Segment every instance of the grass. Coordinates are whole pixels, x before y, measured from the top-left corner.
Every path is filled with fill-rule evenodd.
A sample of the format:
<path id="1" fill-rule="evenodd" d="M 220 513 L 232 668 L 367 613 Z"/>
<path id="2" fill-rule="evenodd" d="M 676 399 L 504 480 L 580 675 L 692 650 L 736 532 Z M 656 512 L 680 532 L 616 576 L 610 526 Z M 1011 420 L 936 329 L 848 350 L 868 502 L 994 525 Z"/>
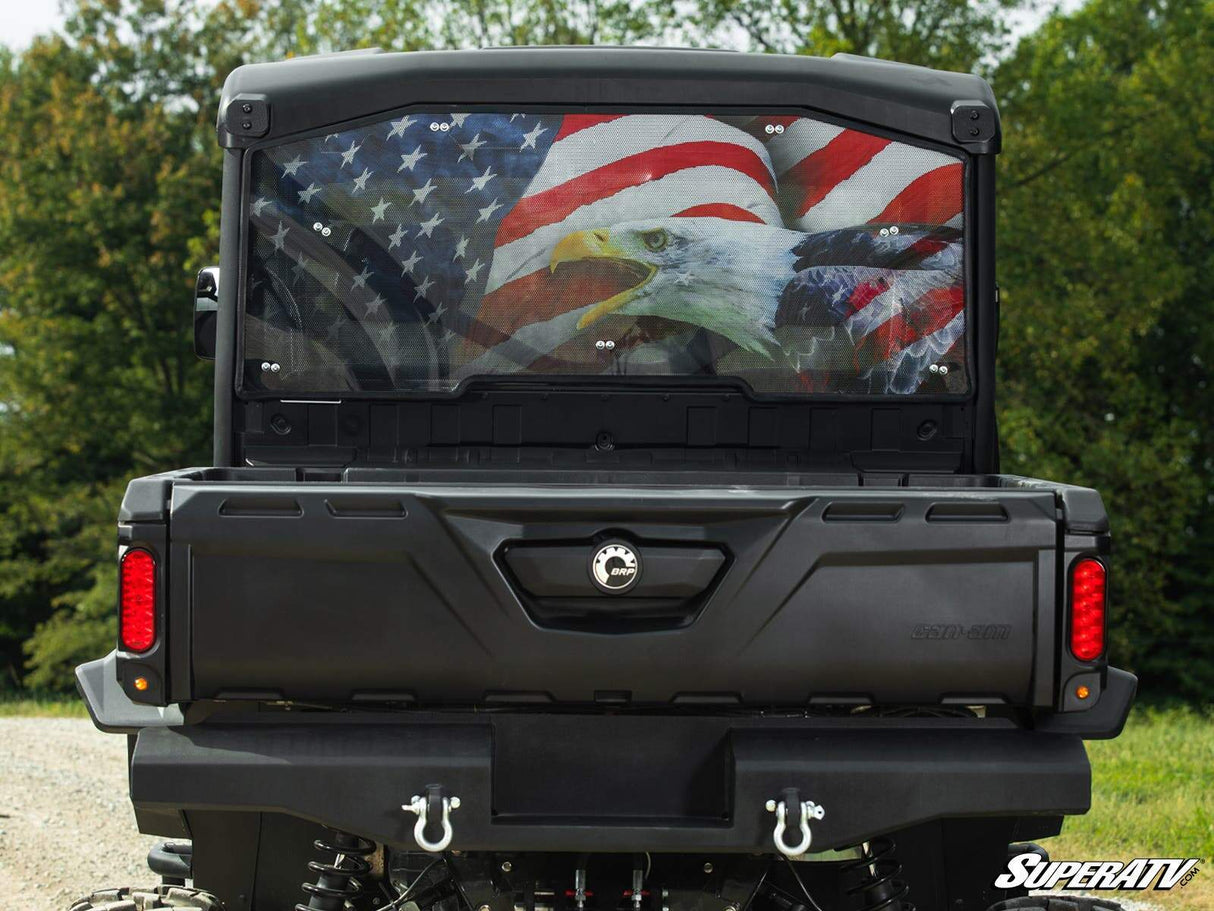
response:
<path id="1" fill-rule="evenodd" d="M 83 701 L 76 695 L 23 693 L 0 693 L 0 717 L 44 717 L 67 718 L 87 718 L 88 714 Z"/>
<path id="2" fill-rule="evenodd" d="M 1068 818 L 1061 835 L 1042 844 L 1055 860 L 1126 860 L 1140 856 L 1200 857 L 1202 871 L 1186 886 L 1169 892 L 1127 893 L 1124 898 L 1139 898 L 1173 911 L 1214 911 L 1214 714 L 1186 708 L 1144 708 L 1135 710 L 1121 738 L 1087 744 L 1093 769 L 1092 809 L 1087 816 Z"/>
<path id="3" fill-rule="evenodd" d="M 1128 860 L 1134 857 L 1201 857 L 1202 872 L 1186 886 L 1169 892 L 1126 894 L 1124 898 L 1138 898 L 1172 911 L 1214 911 L 1214 713 L 1182 707 L 1164 708 L 1136 708 L 1122 736 L 1112 741 L 1090 742 L 1088 747 L 1093 769 L 1092 809 L 1086 816 L 1067 818 L 1062 834 L 1044 844 L 1054 860 Z M 73 695 L 0 695 L 0 716 L 88 717 L 82 701 Z"/>

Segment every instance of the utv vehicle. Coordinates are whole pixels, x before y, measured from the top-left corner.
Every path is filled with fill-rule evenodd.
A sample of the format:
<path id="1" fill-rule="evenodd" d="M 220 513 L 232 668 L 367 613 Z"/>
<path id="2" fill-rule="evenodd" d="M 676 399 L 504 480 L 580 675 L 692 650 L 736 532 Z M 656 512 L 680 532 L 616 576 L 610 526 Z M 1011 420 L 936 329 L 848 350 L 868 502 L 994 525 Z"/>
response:
<path id="1" fill-rule="evenodd" d="M 120 889 L 79 905 L 325 911 L 983 911 L 989 907 L 1063 907 L 994 887 L 1009 860 L 1090 807 L 1090 771 L 1083 742 L 1120 733 L 1137 681 L 1105 660 L 1108 518 L 1094 490 L 999 473 L 994 403 L 998 302 L 994 263 L 996 104 L 982 79 L 843 55 L 828 59 L 649 49 L 534 48 L 422 53 L 352 53 L 241 67 L 226 80 L 217 123 L 224 164 L 220 264 L 199 276 L 195 318 L 197 351 L 214 362 L 214 464 L 132 480 L 119 511 L 120 633 L 116 651 L 78 669 L 79 686 L 98 728 L 128 736 L 131 796 L 140 831 L 167 837 L 149 858 L 164 883 L 139 897 Z"/>

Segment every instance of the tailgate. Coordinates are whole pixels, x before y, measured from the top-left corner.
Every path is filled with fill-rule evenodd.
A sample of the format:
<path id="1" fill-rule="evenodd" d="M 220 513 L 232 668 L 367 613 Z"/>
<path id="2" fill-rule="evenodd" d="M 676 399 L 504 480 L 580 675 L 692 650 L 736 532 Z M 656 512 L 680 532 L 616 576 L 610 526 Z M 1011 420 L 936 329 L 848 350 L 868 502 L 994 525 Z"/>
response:
<path id="1" fill-rule="evenodd" d="M 178 481 L 171 490 L 170 651 L 175 668 L 188 664 L 189 676 L 174 672 L 174 697 L 211 698 L 416 701 L 423 704 L 571 703 L 804 705 L 814 703 L 1050 704 L 1053 685 L 1059 540 L 1054 495 L 1048 490 L 946 491 L 899 489 L 691 489 L 352 484 L 252 484 Z M 604 590 L 592 580 L 595 559 L 608 544 L 633 553 L 639 578 L 621 591 Z M 628 564 L 615 550 L 605 560 L 612 568 Z"/>

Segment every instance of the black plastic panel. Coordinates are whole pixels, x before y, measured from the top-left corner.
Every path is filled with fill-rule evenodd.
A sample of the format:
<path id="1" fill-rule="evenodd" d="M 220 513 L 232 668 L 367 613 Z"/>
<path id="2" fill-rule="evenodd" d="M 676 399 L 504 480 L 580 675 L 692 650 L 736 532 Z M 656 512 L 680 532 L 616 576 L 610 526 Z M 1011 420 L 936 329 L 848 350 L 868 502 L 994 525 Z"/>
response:
<path id="1" fill-rule="evenodd" d="M 209 724 L 142 730 L 132 760 L 132 799 L 143 812 L 160 808 L 282 811 L 356 833 L 393 847 L 413 848 L 413 818 L 399 806 L 434 783 L 462 801 L 452 820 L 456 850 L 585 851 L 770 851 L 773 819 L 764 802 L 792 786 L 827 809 L 824 819 L 813 824 L 814 849 L 840 848 L 915 822 L 948 817 L 1082 813 L 1089 805 L 1090 771 L 1079 737 L 1022 731 L 995 720 L 923 721 L 613 717 L 569 714 L 521 715 L 514 713 L 465 717 L 333 716 L 312 721 L 263 715 L 259 723 Z M 538 753 L 547 745 L 556 750 L 551 760 Z M 621 759 L 623 764 L 609 768 L 607 758 Z"/>
<path id="2" fill-rule="evenodd" d="M 820 702 L 1042 704 L 1053 690 L 1054 652 L 1035 631 L 1056 629 L 1056 508 L 1053 494 L 1045 491 L 872 489 L 475 487 L 437 484 L 325 484 L 265 485 L 183 482 L 173 488 L 174 605 L 190 612 L 192 696 L 345 700 L 404 693 L 424 704 L 541 701 L 588 703 L 604 700 L 653 705 L 708 698 L 763 705 Z M 605 536 L 672 546 L 717 548 L 732 560 L 691 623 L 678 629 L 555 630 L 536 625 L 494 556 L 507 544 L 576 545 Z M 928 521 L 929 513 L 957 499 L 989 504 L 966 521 Z M 874 503 L 897 519 L 871 521 Z M 602 594 L 604 606 L 622 600 Z"/>

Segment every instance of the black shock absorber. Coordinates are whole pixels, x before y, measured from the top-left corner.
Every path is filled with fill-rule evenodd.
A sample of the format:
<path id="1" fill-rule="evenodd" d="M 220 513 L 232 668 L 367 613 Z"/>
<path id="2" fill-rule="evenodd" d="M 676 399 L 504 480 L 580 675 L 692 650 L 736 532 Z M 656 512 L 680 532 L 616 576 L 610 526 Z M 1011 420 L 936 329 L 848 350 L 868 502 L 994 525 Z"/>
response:
<path id="1" fill-rule="evenodd" d="M 315 882 L 303 882 L 300 887 L 308 896 L 307 903 L 295 904 L 296 911 L 343 911 L 345 904 L 361 891 L 361 884 L 357 878 L 370 872 L 370 865 L 365 858 L 375 851 L 375 844 L 364 838 L 335 829 L 331 831 L 331 841 L 317 839 L 313 845 L 317 850 L 333 857 L 333 862 L 312 860 L 307 865 L 315 876 Z"/>
<path id="2" fill-rule="evenodd" d="M 858 911 L 916 911 L 914 904 L 907 900 L 908 888 L 905 882 L 897 878 L 903 868 L 894 855 L 896 844 L 892 838 L 881 836 L 859 846 L 860 857 L 843 865 L 843 875 L 853 881 L 846 889 L 848 895 L 857 896 L 862 903 Z"/>

